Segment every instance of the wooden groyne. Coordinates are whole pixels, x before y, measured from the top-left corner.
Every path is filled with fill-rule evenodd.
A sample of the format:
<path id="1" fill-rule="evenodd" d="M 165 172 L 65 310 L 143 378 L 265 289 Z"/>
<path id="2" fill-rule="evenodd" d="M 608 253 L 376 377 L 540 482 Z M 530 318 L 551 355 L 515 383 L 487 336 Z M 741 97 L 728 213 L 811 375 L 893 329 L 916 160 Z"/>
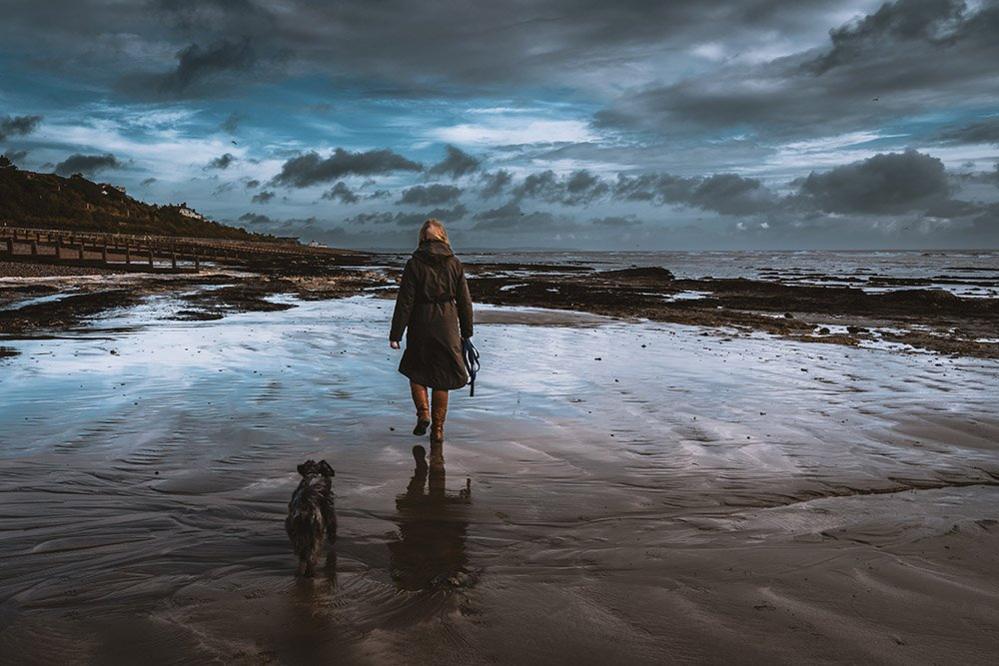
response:
<path id="1" fill-rule="evenodd" d="M 343 258 L 346 253 L 328 248 L 318 248 L 291 243 L 145 235 L 100 233 L 0 226 L 0 260 L 94 267 L 109 267 L 117 270 L 149 272 L 197 272 L 205 264 L 235 266 L 242 266 L 255 260 L 267 259 L 272 260 L 303 258 L 321 258 L 327 255 L 331 259 Z"/>

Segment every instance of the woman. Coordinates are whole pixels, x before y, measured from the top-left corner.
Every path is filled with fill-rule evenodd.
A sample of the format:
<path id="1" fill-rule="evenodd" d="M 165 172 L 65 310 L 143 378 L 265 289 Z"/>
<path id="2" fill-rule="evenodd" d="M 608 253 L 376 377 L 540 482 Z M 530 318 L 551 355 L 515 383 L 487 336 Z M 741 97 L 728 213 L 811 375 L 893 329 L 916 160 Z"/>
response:
<path id="1" fill-rule="evenodd" d="M 472 337 L 473 331 L 471 299 L 461 263 L 453 254 L 443 223 L 435 219 L 428 219 L 419 230 L 419 246 L 405 266 L 396 303 L 389 337 L 391 349 L 399 349 L 402 336 L 406 330 L 407 345 L 398 370 L 410 379 L 411 392 L 417 415 L 415 435 L 422 436 L 431 427 L 429 466 L 432 472 L 443 472 L 443 431 L 448 405 L 449 390 L 464 387 L 468 381 L 462 353 L 462 339 Z M 432 414 L 428 400 L 428 386 L 432 391 Z"/>

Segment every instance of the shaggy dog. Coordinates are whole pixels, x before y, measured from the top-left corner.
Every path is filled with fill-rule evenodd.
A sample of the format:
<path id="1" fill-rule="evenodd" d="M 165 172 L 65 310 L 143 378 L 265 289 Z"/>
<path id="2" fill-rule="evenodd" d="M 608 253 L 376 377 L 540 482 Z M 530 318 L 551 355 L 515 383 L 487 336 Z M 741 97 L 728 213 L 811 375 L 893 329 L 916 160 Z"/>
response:
<path id="1" fill-rule="evenodd" d="M 299 561 L 296 573 L 300 575 L 312 576 L 327 539 L 331 544 L 335 541 L 337 528 L 332 481 L 335 472 L 325 460 L 318 461 L 308 460 L 296 468 L 303 477 L 289 502 L 285 528 Z"/>

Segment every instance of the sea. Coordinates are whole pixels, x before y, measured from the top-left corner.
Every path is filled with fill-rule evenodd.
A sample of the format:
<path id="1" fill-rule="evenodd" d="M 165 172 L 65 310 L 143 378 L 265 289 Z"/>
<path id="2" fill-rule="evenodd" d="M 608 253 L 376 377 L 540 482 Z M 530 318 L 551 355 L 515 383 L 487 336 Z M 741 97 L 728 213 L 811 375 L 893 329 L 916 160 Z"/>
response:
<path id="1" fill-rule="evenodd" d="M 948 290 L 958 296 L 988 298 L 999 297 L 999 250 L 837 251 L 824 250 L 778 251 L 484 251 L 463 252 L 458 248 L 459 257 L 467 264 L 519 264 L 521 269 L 530 272 L 530 265 L 563 266 L 568 269 L 589 268 L 596 270 L 611 270 L 653 266 L 667 268 L 678 278 L 689 279 L 713 278 L 722 279 L 740 278 L 773 281 L 788 284 L 805 284 L 827 286 L 853 286 L 872 292 L 912 288 Z M 393 254 L 388 263 L 394 264 L 403 262 L 407 254 Z"/>

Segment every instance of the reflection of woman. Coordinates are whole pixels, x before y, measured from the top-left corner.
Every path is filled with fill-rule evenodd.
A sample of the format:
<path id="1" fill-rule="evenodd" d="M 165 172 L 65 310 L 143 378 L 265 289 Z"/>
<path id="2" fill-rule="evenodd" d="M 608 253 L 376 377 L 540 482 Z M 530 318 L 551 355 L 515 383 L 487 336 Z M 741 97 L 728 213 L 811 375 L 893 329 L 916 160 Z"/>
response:
<path id="1" fill-rule="evenodd" d="M 430 472 L 443 472 L 443 429 L 447 411 L 449 390 L 463 387 L 468 381 L 462 354 L 462 339 L 471 337 L 473 332 L 471 299 L 461 262 L 453 255 L 444 225 L 436 219 L 428 219 L 419 231 L 419 246 L 405 266 L 393 316 L 390 334 L 390 346 L 398 350 L 402 336 L 406 330 L 406 348 L 398 370 L 410 379 L 411 394 L 417 413 L 417 423 L 413 434 L 424 435 L 429 425 L 431 431 Z M 432 389 L 432 415 L 428 401 L 427 388 Z"/>
<path id="2" fill-rule="evenodd" d="M 467 524 L 461 506 L 470 503 L 470 493 L 467 488 L 454 497 L 445 491 L 443 472 L 429 476 L 428 492 L 424 492 L 428 477 L 423 447 L 415 446 L 416 469 L 405 493 L 396 498 L 398 533 L 398 539 L 389 543 L 392 576 L 399 588 L 410 591 L 436 589 L 442 586 L 458 584 L 467 570 L 468 559 L 465 550 Z"/>

